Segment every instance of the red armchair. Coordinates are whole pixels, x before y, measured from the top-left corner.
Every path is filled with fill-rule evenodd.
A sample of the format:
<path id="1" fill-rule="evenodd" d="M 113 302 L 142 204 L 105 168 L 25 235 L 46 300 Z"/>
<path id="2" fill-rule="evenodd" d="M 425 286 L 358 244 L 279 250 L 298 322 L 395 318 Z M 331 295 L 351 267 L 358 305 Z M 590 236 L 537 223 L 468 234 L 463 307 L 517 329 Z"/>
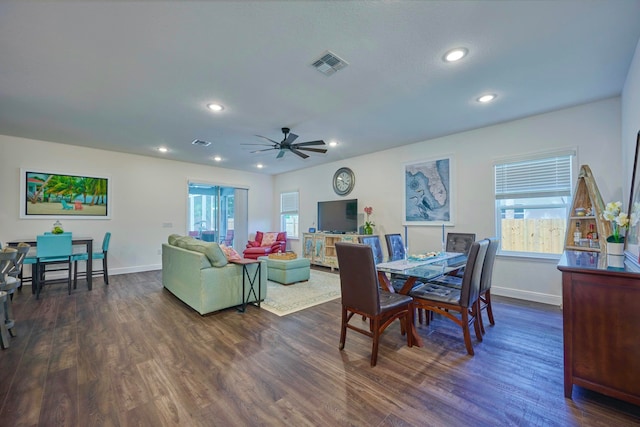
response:
<path id="1" fill-rule="evenodd" d="M 265 256 L 272 253 L 285 252 L 286 250 L 286 232 L 264 232 L 257 231 L 254 242 L 249 240 L 243 253 L 244 258 L 256 259 L 261 256 Z"/>

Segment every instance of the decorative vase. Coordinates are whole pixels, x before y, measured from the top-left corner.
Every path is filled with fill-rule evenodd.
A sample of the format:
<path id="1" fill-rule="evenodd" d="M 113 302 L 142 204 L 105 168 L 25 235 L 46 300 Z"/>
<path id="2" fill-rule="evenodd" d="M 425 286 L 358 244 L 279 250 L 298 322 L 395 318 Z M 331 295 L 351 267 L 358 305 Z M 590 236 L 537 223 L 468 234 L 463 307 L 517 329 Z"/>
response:
<path id="1" fill-rule="evenodd" d="M 367 235 L 372 235 L 373 233 L 373 227 L 365 224 L 364 227 L 364 234 Z"/>
<path id="2" fill-rule="evenodd" d="M 615 242 L 607 242 L 607 253 L 613 255 L 623 255 L 624 253 L 624 242 L 619 243 Z"/>

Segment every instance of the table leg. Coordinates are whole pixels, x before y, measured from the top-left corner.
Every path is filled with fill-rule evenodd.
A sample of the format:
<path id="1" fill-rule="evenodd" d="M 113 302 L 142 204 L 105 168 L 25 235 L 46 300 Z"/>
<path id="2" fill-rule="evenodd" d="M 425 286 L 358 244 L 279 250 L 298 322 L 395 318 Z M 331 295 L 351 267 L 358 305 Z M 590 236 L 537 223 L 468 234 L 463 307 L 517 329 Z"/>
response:
<path id="1" fill-rule="evenodd" d="M 86 246 L 87 248 L 88 257 L 86 265 L 86 270 L 87 282 L 88 290 L 92 290 L 92 272 L 93 256 L 92 258 L 93 252 L 93 243 L 91 239 L 87 242 Z"/>

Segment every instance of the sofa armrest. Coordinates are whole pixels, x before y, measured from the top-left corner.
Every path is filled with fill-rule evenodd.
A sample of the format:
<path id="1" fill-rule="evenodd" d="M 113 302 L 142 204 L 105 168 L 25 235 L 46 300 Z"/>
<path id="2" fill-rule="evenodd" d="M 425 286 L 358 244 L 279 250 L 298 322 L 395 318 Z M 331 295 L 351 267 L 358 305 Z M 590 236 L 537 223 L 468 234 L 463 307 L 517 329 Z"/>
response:
<path id="1" fill-rule="evenodd" d="M 271 253 L 285 252 L 286 250 L 286 241 L 276 241 L 271 247 Z"/>

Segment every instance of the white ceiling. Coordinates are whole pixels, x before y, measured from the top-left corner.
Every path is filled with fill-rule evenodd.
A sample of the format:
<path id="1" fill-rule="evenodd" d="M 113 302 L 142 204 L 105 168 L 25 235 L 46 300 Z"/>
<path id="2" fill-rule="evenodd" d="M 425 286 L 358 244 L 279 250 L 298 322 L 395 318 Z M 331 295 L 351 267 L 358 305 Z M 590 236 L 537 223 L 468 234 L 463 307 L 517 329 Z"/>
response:
<path id="1" fill-rule="evenodd" d="M 620 94 L 640 35 L 640 0 L 571 1 L 161 1 L 4 1 L 0 2 L 0 134 L 24 137 L 251 171 L 259 161 L 266 166 L 259 172 L 276 174 L 468 130 Z M 265 142 L 255 134 L 281 141 L 281 127 L 287 127 L 300 136 L 297 142 L 319 139 L 339 141 L 338 146 L 304 160 L 290 153 L 276 160 L 277 150 L 253 155 L 248 152 L 259 147 L 239 144 Z M 309 65 L 328 49 L 348 62 L 349 66 L 328 78 Z M 443 63 L 442 56 L 448 49 L 460 46 L 468 47 L 470 55 L 456 64 Z M 497 93 L 497 101 L 481 106 L 474 99 L 487 92 Z M 227 108 L 215 115 L 205 105 L 217 101 Z M 213 142 L 208 148 L 190 145 L 195 138 Z M 158 146 L 168 146 L 170 153 L 157 153 Z M 220 155 L 224 161 L 215 164 L 213 155 Z"/>

